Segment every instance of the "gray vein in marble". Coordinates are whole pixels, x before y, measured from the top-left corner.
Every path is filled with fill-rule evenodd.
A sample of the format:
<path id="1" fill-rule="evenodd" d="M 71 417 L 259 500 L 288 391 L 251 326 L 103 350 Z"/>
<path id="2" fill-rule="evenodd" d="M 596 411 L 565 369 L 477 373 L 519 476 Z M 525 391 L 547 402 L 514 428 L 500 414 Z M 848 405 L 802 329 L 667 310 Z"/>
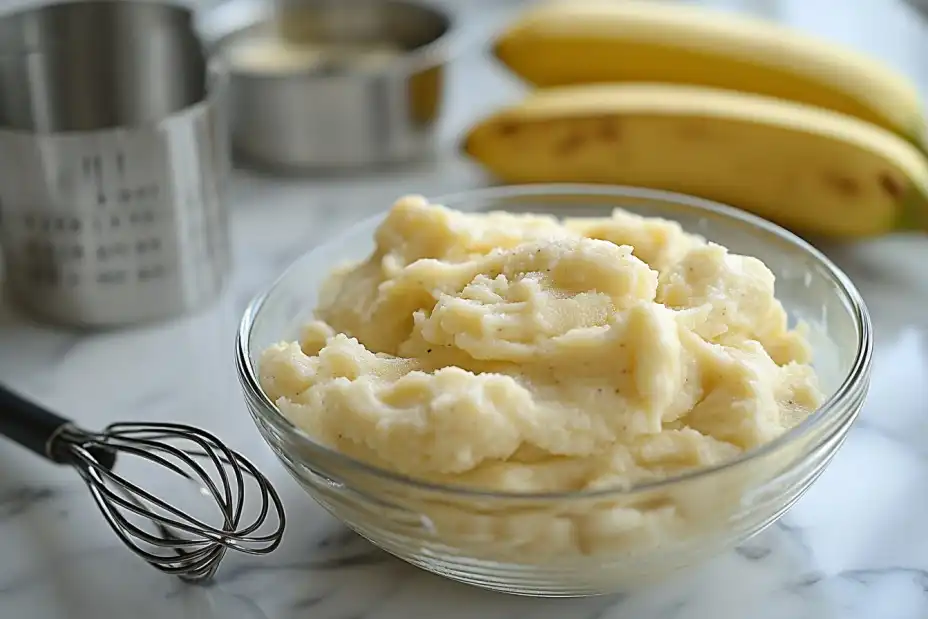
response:
<path id="1" fill-rule="evenodd" d="M 299 561 L 278 562 L 272 565 L 259 565 L 251 563 L 243 563 L 224 567 L 222 572 L 216 578 L 217 583 L 226 585 L 248 577 L 254 573 L 269 574 L 280 572 L 305 571 L 333 571 L 361 567 L 371 567 L 398 560 L 384 552 L 372 547 L 371 551 L 348 555 L 342 555 L 324 558 L 315 558 Z"/>
<path id="2" fill-rule="evenodd" d="M 60 344 L 55 347 L 52 353 L 57 362 L 61 363 L 65 362 L 74 351 L 86 340 L 88 336 L 76 336 L 72 334 L 67 334 L 62 337 Z"/>
<path id="3" fill-rule="evenodd" d="M 879 619 L 911 618 L 928 616 L 928 570 L 909 567 L 889 567 L 880 569 L 856 569 L 839 571 L 832 575 L 815 574 L 784 587 L 795 594 L 818 589 L 827 589 L 839 600 L 844 612 L 859 613 L 862 619 L 869 619 L 873 617 L 867 610 L 877 599 L 882 598 L 890 605 L 880 604 L 885 610 L 880 614 Z"/>
<path id="4" fill-rule="evenodd" d="M 865 430 L 870 432 L 905 449 L 918 458 L 922 460 L 928 461 L 928 444 L 922 444 L 923 436 L 917 435 L 900 430 L 886 427 L 877 421 L 871 421 L 870 419 L 861 417 L 856 422 L 856 430 Z"/>
<path id="5" fill-rule="evenodd" d="M 821 572 L 816 571 L 803 573 L 791 581 L 785 584 L 783 588 L 788 591 L 794 592 L 798 592 L 818 584 L 827 578 L 827 575 Z"/>
<path id="6" fill-rule="evenodd" d="M 46 506 L 58 496 L 58 492 L 51 487 L 19 486 L 0 491 L 0 523 L 16 518 L 25 516 L 30 510 Z"/>
<path id="7" fill-rule="evenodd" d="M 399 560 L 374 546 L 355 533 L 342 526 L 337 526 L 322 532 L 322 536 L 299 543 L 306 550 L 302 552 L 292 546 L 287 549 L 287 554 L 308 558 L 282 560 L 270 565 L 236 557 L 234 561 L 226 564 L 217 576 L 215 583 L 223 585 L 228 585 L 257 573 L 266 574 L 312 570 L 317 571 L 334 571 L 360 567 L 372 567 Z"/>
<path id="8" fill-rule="evenodd" d="M 735 551 L 738 555 L 751 562 L 763 560 L 771 554 L 772 549 L 768 547 L 750 542 L 748 542 L 735 549 Z"/>
<path id="9" fill-rule="evenodd" d="M 836 577 L 846 579 L 867 586 L 871 585 L 885 579 L 893 578 L 901 578 L 908 581 L 922 592 L 924 596 L 924 601 L 928 609 L 928 570 L 914 567 L 890 567 L 879 569 L 865 569 L 847 570 L 837 573 Z"/>
<path id="10" fill-rule="evenodd" d="M 774 530 L 782 532 L 803 554 L 807 558 L 812 555 L 812 548 L 806 536 L 804 529 L 789 518 L 785 517 L 777 521 L 773 526 Z M 753 539 L 758 539 L 759 536 Z"/>

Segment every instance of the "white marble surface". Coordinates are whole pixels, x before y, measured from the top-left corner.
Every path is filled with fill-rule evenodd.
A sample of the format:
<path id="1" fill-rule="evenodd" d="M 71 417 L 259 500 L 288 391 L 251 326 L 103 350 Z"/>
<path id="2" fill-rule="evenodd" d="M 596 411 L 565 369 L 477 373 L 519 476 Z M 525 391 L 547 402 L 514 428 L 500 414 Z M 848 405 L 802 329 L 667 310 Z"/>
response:
<path id="1" fill-rule="evenodd" d="M 240 399 L 231 354 L 235 328 L 244 303 L 292 259 L 335 230 L 385 207 L 396 194 L 412 191 L 434 194 L 478 185 L 480 176 L 449 154 L 433 165 L 389 177 L 284 182 L 242 174 L 236 179 L 233 220 L 237 263 L 233 285 L 219 303 L 202 314 L 162 325 L 101 335 L 80 336 L 35 325 L 4 310 L 0 316 L 0 380 L 94 428 L 118 419 L 183 420 L 215 430 L 267 472 L 284 496 L 290 519 L 285 547 L 267 558 L 229 557 L 213 588 L 193 588 L 156 573 L 117 544 L 71 471 L 54 467 L 10 444 L 0 443 L 0 617 L 7 619 L 93 619 L 101 617 L 148 619 L 232 618 L 405 619 L 414 615 L 452 619 L 566 618 L 703 619 L 925 619 L 928 615 L 928 301 L 928 240 L 891 238 L 829 251 L 860 286 L 873 314 L 877 341 L 872 396 L 845 446 L 818 483 L 783 521 L 744 547 L 669 585 L 625 597 L 551 601 L 506 597 L 447 582 L 392 559 L 341 528 L 295 486 L 260 441 Z M 904 69 L 928 92 L 928 30 L 904 6 L 878 0 L 814 0 L 728 0 L 717 4 L 750 9 L 864 48 Z M 514 96 L 514 87 L 475 51 L 455 64 L 445 139 L 449 150 L 456 133 L 479 111 Z M 505 9 L 484 9 L 482 19 L 464 21 L 476 35 L 500 24 Z"/>

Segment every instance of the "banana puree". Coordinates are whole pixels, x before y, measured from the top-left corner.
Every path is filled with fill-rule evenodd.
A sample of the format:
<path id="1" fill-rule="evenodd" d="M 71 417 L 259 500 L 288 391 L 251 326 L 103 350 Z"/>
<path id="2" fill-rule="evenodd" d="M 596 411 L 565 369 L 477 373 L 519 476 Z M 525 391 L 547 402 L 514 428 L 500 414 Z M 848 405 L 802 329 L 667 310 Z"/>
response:
<path id="1" fill-rule="evenodd" d="M 776 437 L 812 413 L 822 401 L 804 332 L 788 328 L 786 312 L 774 295 L 774 275 L 759 259 L 735 254 L 684 231 L 675 222 L 644 218 L 619 210 L 607 218 L 558 220 L 549 216 L 500 213 L 466 215 L 413 196 L 399 199 L 375 233 L 376 249 L 365 261 L 335 271 L 324 288 L 314 321 L 304 327 L 300 341 L 282 342 L 266 349 L 260 363 L 260 383 L 284 415 L 318 441 L 351 456 L 407 476 L 439 483 L 515 493 L 561 492 L 628 487 L 725 461 Z"/>

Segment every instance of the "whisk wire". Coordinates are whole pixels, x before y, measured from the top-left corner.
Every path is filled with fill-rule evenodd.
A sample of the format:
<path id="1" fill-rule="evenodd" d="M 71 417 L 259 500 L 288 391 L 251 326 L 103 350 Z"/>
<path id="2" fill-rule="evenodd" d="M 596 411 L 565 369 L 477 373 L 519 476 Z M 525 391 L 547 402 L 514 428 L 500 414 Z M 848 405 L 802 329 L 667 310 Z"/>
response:
<path id="1" fill-rule="evenodd" d="M 280 545 L 285 521 L 281 499 L 271 484 L 250 461 L 226 446 L 209 432 L 182 424 L 152 424 L 137 422 L 112 424 L 101 433 L 63 432 L 59 438 L 65 445 L 71 462 L 79 472 L 104 518 L 120 539 L 136 554 L 160 570 L 191 582 L 199 582 L 212 577 L 228 549 L 255 555 L 271 552 Z M 158 497 L 113 470 L 97 457 L 101 450 L 109 450 L 121 456 L 133 456 L 159 466 L 196 484 L 203 493 L 211 498 L 221 514 L 221 525 L 215 526 Z M 256 483 L 259 501 L 255 518 L 243 526 L 247 477 Z M 278 525 L 266 534 L 256 535 L 271 515 L 273 509 Z M 146 520 L 154 530 L 148 530 L 130 519 L 131 515 Z"/>
<path id="2" fill-rule="evenodd" d="M 142 436 L 154 436 L 154 439 L 135 438 L 134 440 L 143 442 L 151 448 L 159 448 L 182 461 L 192 470 L 217 502 L 223 505 L 225 514 L 233 502 L 231 484 L 226 472 L 229 467 L 235 474 L 235 488 L 242 488 L 245 483 L 241 468 L 241 462 L 236 462 L 236 455 L 213 435 L 203 430 L 179 424 L 166 424 L 175 430 L 186 432 L 185 439 L 195 443 L 202 451 L 197 453 L 175 447 L 166 443 L 157 443 L 157 439 L 168 442 L 173 438 L 164 432 L 151 433 L 147 428 L 131 428 L 128 432 Z M 219 490 L 205 471 L 189 455 L 203 456 L 204 454 L 211 459 L 225 492 L 224 501 L 219 495 Z M 169 461 L 160 457 L 156 452 L 151 452 L 149 456 L 156 457 L 181 475 L 191 478 L 184 471 Z M 243 502 L 239 501 L 230 516 L 233 521 L 239 522 L 244 505 Z M 107 431 L 113 431 L 113 428 L 130 427 L 130 424 L 123 423 L 110 426 Z M 209 527 L 205 523 L 197 522 L 198 526 Z M 120 430 L 125 437 L 126 431 Z"/>
<path id="3" fill-rule="evenodd" d="M 171 424 L 174 428 L 185 429 L 208 438 L 210 443 L 197 441 L 213 460 L 219 472 L 224 473 L 225 467 L 231 468 L 236 476 L 236 487 L 242 487 L 244 483 L 244 473 L 257 480 L 261 475 L 257 468 L 245 458 L 229 449 L 221 443 L 212 435 L 202 430 L 176 424 Z M 246 539 L 246 536 L 260 528 L 261 522 L 265 520 L 270 511 L 273 495 L 268 493 L 261 495 L 262 506 L 254 522 L 249 526 L 238 529 L 237 539 Z M 270 535 L 247 537 L 247 541 L 258 542 L 269 542 L 275 535 Z M 206 447 L 214 446 L 223 455 L 217 455 Z M 201 454 L 193 453 L 189 450 L 179 450 L 188 455 L 196 456 Z M 223 535 L 223 531 L 212 529 L 219 535 Z M 238 510 L 240 513 L 242 505 L 240 502 Z M 222 479 L 226 480 L 225 474 Z M 205 523 L 204 527 L 209 528 Z"/>
<path id="4" fill-rule="evenodd" d="M 118 524 L 117 532 L 126 542 L 130 540 L 122 533 L 129 532 L 131 537 L 137 538 L 150 545 L 163 548 L 175 548 L 180 547 L 189 548 L 205 545 L 203 540 L 181 538 L 171 533 L 169 529 L 186 528 L 191 532 L 198 532 L 176 521 L 162 517 L 152 518 L 152 515 L 138 499 L 128 492 L 127 488 L 116 486 L 127 494 L 123 497 L 109 489 L 103 477 L 108 475 L 109 471 L 91 466 L 82 476 L 89 487 L 96 503 L 111 524 Z M 112 509 L 111 503 L 115 503 L 128 511 L 148 519 L 159 531 L 163 537 L 158 538 L 127 519 L 120 511 Z M 193 560 L 197 554 L 203 552 L 187 550 L 184 555 L 186 560 Z M 144 556 L 154 556 L 146 552 Z M 130 544 L 137 550 L 137 545 Z"/>
<path id="5" fill-rule="evenodd" d="M 127 510 L 149 519 L 157 519 L 161 524 L 183 530 L 188 533 L 201 534 L 203 529 L 218 530 L 191 516 L 160 499 L 133 483 L 107 469 L 96 464 L 92 457 L 84 462 L 99 475 L 95 478 L 100 484 L 98 491 L 112 502 Z M 164 515 L 154 513 L 141 502 L 141 499 L 177 517 L 186 520 L 189 524 L 177 520 L 171 519 Z M 111 490 L 107 482 L 113 483 L 124 492 L 130 493 L 131 501 Z M 226 529 L 235 525 L 228 517 L 228 508 L 221 504 Z M 216 542 L 222 536 L 217 536 Z M 126 453 L 133 453 L 127 449 Z M 191 480 L 188 475 L 183 476 Z"/>
<path id="6" fill-rule="evenodd" d="M 177 510 L 172 506 L 121 477 L 96 465 L 100 474 L 124 490 L 131 490 L 163 510 L 171 512 L 186 519 L 191 524 L 185 524 L 176 520 L 169 519 L 162 515 L 154 515 L 143 506 L 130 502 L 104 486 L 103 491 L 113 501 L 126 509 L 149 518 L 155 518 L 162 524 L 210 538 L 218 542 L 225 540 L 230 544 L 243 542 L 250 543 L 259 543 L 272 541 L 276 537 L 273 533 L 262 536 L 251 536 L 250 534 L 258 529 L 269 514 L 271 502 L 267 497 L 262 496 L 261 506 L 255 519 L 249 526 L 236 528 L 236 535 L 230 536 L 228 528 L 219 529 Z M 228 506 L 221 503 L 226 517 L 226 527 L 234 526 L 239 522 L 241 510 L 237 510 L 235 521 L 229 521 Z M 250 474 L 257 474 L 257 470 L 250 466 L 250 463 L 244 462 L 243 464 Z M 222 500 L 213 495 L 218 503 Z M 242 476 L 236 476 L 240 478 L 244 484 Z"/>
<path id="7" fill-rule="evenodd" d="M 245 483 L 241 468 L 252 478 L 260 474 L 251 463 L 225 448 L 223 456 L 210 453 L 218 471 L 223 471 L 233 458 L 236 465 L 231 467 L 234 471 L 236 480 L 235 487 L 242 488 Z M 193 469 L 199 471 L 198 477 L 211 492 L 214 499 L 222 506 L 227 517 L 230 503 L 232 503 L 230 492 L 226 491 L 226 500 L 223 501 L 208 475 L 190 456 L 202 455 L 170 446 L 158 446 L 167 449 L 171 449 L 174 456 L 185 461 Z M 257 516 L 251 524 L 237 529 L 238 534 L 231 541 L 257 543 L 271 541 L 273 535 L 259 536 L 249 536 L 258 529 L 269 514 L 271 503 L 268 496 L 261 494 L 261 507 Z M 151 502 L 169 511 L 176 511 L 158 499 L 115 474 L 108 472 L 104 473 L 117 484 L 128 485 L 135 491 Z M 217 541 L 228 537 L 228 528 L 218 529 L 198 520 L 193 520 L 193 524 L 198 527 L 198 532 L 202 534 L 210 530 Z M 157 461 L 188 478 L 192 477 L 169 461 L 153 453 L 146 452 L 145 456 Z M 233 514 L 233 522 L 237 524 L 240 520 L 243 504 L 239 501 Z M 232 486 L 224 474 L 222 479 L 227 482 L 226 487 Z M 189 516 L 185 515 L 185 519 L 192 520 Z M 175 521 L 165 521 L 166 525 Z M 227 521 L 226 526 L 234 526 Z"/>
<path id="8" fill-rule="evenodd" d="M 194 478 L 187 473 L 184 469 L 158 454 L 154 449 L 161 450 L 171 450 L 171 446 L 160 444 L 156 441 L 141 439 L 136 439 L 137 443 L 141 444 L 141 447 L 137 447 L 132 444 L 124 443 L 113 440 L 105 441 L 114 448 L 133 455 L 144 457 L 149 460 L 164 467 L 177 474 L 192 480 Z M 198 473 L 197 477 L 201 479 L 205 478 L 208 479 L 205 470 L 199 467 L 194 460 L 189 458 L 184 462 Z M 226 502 L 231 502 L 231 498 L 227 494 Z M 212 482 L 210 479 L 207 485 L 212 486 Z M 173 451 L 170 452 L 174 455 Z"/>
<path id="9" fill-rule="evenodd" d="M 126 453 L 143 457 L 172 471 L 190 480 L 201 484 L 210 494 L 220 506 L 225 519 L 224 527 L 233 526 L 233 520 L 229 518 L 229 511 L 232 501 L 231 492 L 226 492 L 225 500 L 219 495 L 219 491 L 206 472 L 191 458 L 186 454 L 179 450 L 171 454 L 183 458 L 186 464 L 199 473 L 196 478 L 186 473 L 182 469 L 156 453 L 122 445 L 122 450 Z M 139 495 L 146 501 L 165 511 L 190 522 L 195 526 L 202 528 L 212 528 L 206 523 L 189 515 L 167 503 L 122 477 L 105 469 L 100 472 L 109 480 Z M 120 500 L 118 496 L 110 494 L 116 502 Z M 162 449 L 168 446 L 157 446 Z M 126 509 L 133 509 L 127 505 Z"/>
<path id="10" fill-rule="evenodd" d="M 155 523 L 164 537 L 162 545 L 175 549 L 175 558 L 167 557 L 144 550 L 126 531 L 139 530 L 133 526 L 122 528 L 127 524 L 125 518 L 102 497 L 99 491 L 100 486 L 94 485 L 91 479 L 84 478 L 95 502 L 104 518 L 124 544 L 138 556 L 162 572 L 178 576 L 185 580 L 195 582 L 212 577 L 225 550 L 221 547 L 204 547 L 193 552 L 176 550 L 178 544 L 169 544 L 170 540 L 181 541 L 168 530 Z"/>
<path id="11" fill-rule="evenodd" d="M 169 436 L 164 433 L 159 433 L 149 438 L 143 438 L 147 433 L 138 433 L 142 435 L 131 440 L 149 449 L 163 450 L 180 459 L 197 472 L 198 476 L 208 482 L 208 486 L 215 491 L 215 495 L 218 501 L 218 491 L 204 470 L 194 461 L 187 457 L 191 450 L 185 450 L 173 447 L 169 442 L 173 437 Z M 188 428 L 189 435 L 185 438 L 198 445 L 206 456 L 210 458 L 217 469 L 226 490 L 226 502 L 231 503 L 232 499 L 228 487 L 228 479 L 224 469 L 220 466 L 221 460 L 213 453 L 211 449 L 229 450 L 210 435 L 211 441 L 204 441 L 199 435 L 204 433 L 195 428 Z M 128 450 L 145 451 L 133 447 L 132 443 L 121 440 L 122 436 L 114 435 L 105 440 L 111 444 L 117 444 Z M 168 460 L 162 458 L 155 452 L 149 452 L 150 458 L 157 458 L 165 465 L 181 475 L 189 477 L 183 470 Z"/>

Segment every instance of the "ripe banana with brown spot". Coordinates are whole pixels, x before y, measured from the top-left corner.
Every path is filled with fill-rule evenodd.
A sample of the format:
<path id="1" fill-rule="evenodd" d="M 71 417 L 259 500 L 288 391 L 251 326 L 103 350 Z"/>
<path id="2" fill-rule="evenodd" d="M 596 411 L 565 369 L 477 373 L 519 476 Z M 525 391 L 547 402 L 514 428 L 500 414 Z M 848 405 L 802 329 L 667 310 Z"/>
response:
<path id="1" fill-rule="evenodd" d="M 766 95 L 813 105 L 854 116 L 893 131 L 921 147 L 928 123 L 916 88 L 906 78 L 867 55 L 770 22 L 695 6 L 682 6 L 677 3 L 632 0 L 588 1 L 563 1 L 531 9 L 502 32 L 495 42 L 494 52 L 498 59 L 516 74 L 537 87 L 609 82 L 659 82 L 706 86 Z"/>
<path id="2" fill-rule="evenodd" d="M 502 181 L 513 183 L 586 182 L 641 186 L 691 194 L 739 207 L 798 231 L 842 237 L 857 237 L 928 226 L 928 163 L 917 148 L 891 132 L 858 119 L 819 108 L 767 97 L 724 90 L 666 84 L 597 84 L 537 90 L 522 102 L 499 111 L 479 122 L 467 133 L 462 149 Z"/>

